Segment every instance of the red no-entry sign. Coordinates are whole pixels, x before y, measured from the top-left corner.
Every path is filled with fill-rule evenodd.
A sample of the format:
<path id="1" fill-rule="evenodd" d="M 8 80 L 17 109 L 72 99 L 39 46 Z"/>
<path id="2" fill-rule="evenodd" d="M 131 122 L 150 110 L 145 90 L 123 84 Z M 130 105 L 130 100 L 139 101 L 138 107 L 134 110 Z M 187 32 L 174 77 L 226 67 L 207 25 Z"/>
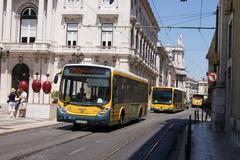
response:
<path id="1" fill-rule="evenodd" d="M 216 82 L 217 78 L 217 74 L 213 72 L 208 72 L 208 80 L 212 82 Z"/>

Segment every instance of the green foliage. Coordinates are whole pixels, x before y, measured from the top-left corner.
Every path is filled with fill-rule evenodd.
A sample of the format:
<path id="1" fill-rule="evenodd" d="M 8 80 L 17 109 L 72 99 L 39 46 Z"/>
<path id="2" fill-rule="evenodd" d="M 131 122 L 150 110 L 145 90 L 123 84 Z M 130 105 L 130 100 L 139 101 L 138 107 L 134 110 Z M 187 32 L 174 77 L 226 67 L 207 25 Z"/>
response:
<path id="1" fill-rule="evenodd" d="M 59 95 L 59 91 L 53 91 L 51 92 L 51 96 L 53 100 L 52 104 L 53 103 L 57 103 L 57 100 Z"/>

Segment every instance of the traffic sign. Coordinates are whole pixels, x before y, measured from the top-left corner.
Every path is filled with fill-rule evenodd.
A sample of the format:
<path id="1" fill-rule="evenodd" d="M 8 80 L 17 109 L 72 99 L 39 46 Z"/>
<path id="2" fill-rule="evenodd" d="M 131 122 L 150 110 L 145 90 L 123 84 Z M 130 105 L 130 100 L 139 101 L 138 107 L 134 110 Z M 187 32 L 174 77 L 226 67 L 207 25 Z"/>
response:
<path id="1" fill-rule="evenodd" d="M 212 82 L 216 82 L 217 78 L 217 74 L 213 72 L 208 72 L 208 80 Z"/>

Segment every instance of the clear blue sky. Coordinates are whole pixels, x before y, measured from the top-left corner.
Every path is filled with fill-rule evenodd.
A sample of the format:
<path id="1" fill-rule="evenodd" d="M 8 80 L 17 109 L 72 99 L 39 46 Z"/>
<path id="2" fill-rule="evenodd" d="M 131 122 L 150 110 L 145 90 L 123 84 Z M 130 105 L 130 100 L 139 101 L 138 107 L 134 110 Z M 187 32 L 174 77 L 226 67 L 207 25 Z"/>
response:
<path id="1" fill-rule="evenodd" d="M 194 26 L 199 27 L 200 25 L 203 27 L 215 27 L 215 22 L 216 22 L 214 13 L 216 10 L 218 0 L 187 0 L 187 2 L 182 2 L 179 0 L 148 0 L 152 6 L 155 16 L 158 21 L 160 26 L 176 26 L 185 27 Z M 213 36 L 214 30 L 200 30 L 180 29 L 166 29 L 162 28 L 158 36 L 163 45 L 176 45 L 177 40 L 180 34 L 182 34 L 184 43 L 185 55 L 185 64 L 187 71 L 188 76 L 193 78 L 199 80 L 206 76 L 206 74 L 208 67 L 208 63 L 205 58 Z M 202 7 L 202 17 L 201 14 L 201 5 Z M 202 19 L 200 23 L 200 16 Z"/>

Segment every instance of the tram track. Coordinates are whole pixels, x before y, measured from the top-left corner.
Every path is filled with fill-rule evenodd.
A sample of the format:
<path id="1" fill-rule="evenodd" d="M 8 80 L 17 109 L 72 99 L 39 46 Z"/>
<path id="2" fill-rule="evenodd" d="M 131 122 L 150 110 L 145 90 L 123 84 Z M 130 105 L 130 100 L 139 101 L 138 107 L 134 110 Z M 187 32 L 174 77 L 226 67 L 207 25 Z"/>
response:
<path id="1" fill-rule="evenodd" d="M 59 138 L 64 140 L 62 140 L 57 142 L 56 141 L 52 142 L 50 138 L 49 142 L 50 144 L 38 148 L 40 149 L 36 149 L 27 153 L 20 154 L 10 159 L 13 160 L 21 160 L 26 158 L 27 159 L 46 150 L 50 150 L 60 146 L 66 144 L 70 143 L 76 140 L 82 139 L 93 135 L 99 133 L 99 130 L 95 130 L 94 127 L 85 127 L 87 128 L 82 128 L 79 133 L 83 135 L 79 135 L 73 132 L 61 134 Z M 142 125 L 136 126 L 134 128 L 134 135 L 133 133 L 127 137 L 125 137 L 126 139 L 119 144 L 121 145 L 117 145 L 110 150 L 103 152 L 99 155 L 97 159 L 105 160 L 110 159 L 119 152 L 125 147 L 129 145 L 140 137 L 146 135 L 148 132 L 148 130 L 152 130 L 158 126 L 159 128 L 159 123 L 156 123 L 156 124 L 152 126 L 147 129 L 140 129 L 143 127 Z M 161 130 L 164 129 L 158 133 L 157 139 L 155 138 L 153 143 L 152 143 L 150 148 L 148 147 L 142 154 L 141 158 L 137 158 L 140 160 L 144 160 L 148 158 L 148 157 L 154 150 L 162 140 L 170 129 L 174 127 L 174 123 L 170 124 L 168 123 L 165 123 L 161 124 Z M 122 133 L 119 134 L 130 133 L 133 129 L 129 126 L 133 125 L 129 125 L 120 129 L 110 131 L 112 135 L 119 135 L 118 131 Z M 170 115 L 163 115 L 162 119 L 162 123 L 163 122 L 167 120 L 171 117 L 175 117 L 174 115 L 168 116 Z M 86 133 L 84 136 L 81 131 L 85 131 Z M 168 125 L 167 129 L 163 126 Z M 180 117 L 178 116 L 179 119 L 181 117 L 181 113 L 180 112 Z M 71 137 L 71 135 L 75 136 L 71 138 L 68 137 Z M 150 121 L 145 121 L 148 122 L 152 122 L 152 120 Z M 57 138 L 53 139 L 56 140 Z M 101 129 L 100 132 L 102 132 Z M 165 129 L 162 128 L 164 127 Z"/>
<path id="2" fill-rule="evenodd" d="M 115 147 L 114 148 L 111 152 L 106 155 L 97 159 L 101 160 L 107 160 L 112 158 L 115 154 L 128 145 L 138 138 L 146 134 L 148 132 L 146 131 L 141 131 L 143 132 L 139 132 L 130 138 L 125 141 L 120 145 Z M 152 143 L 150 148 L 145 151 L 143 155 L 139 158 L 136 159 L 141 160 L 146 160 L 151 153 L 153 152 L 156 147 L 167 134 L 170 129 L 174 127 L 174 123 L 171 124 L 171 125 L 166 128 L 168 129 L 165 129 L 163 134 L 160 134 L 157 138 L 157 140 L 156 140 Z M 154 126 L 150 128 L 150 130 L 156 127 Z"/>
<path id="3" fill-rule="evenodd" d="M 171 129 L 175 127 L 177 122 L 175 119 L 173 122 L 165 123 L 159 131 L 157 131 L 157 136 L 151 144 L 150 147 L 149 147 L 145 149 L 143 155 L 142 153 L 140 157 L 133 157 L 134 160 L 147 160 L 151 154 L 163 140 Z M 136 140 L 141 136 L 143 136 L 149 132 L 147 131 L 141 131 L 143 132 L 139 132 L 134 136 L 130 138 L 125 141 L 121 145 L 114 147 L 114 149 L 109 153 L 104 156 L 105 157 L 98 158 L 98 160 L 107 160 L 112 158 L 113 157 L 125 147 Z M 155 128 L 157 126 L 152 126 L 152 127 L 148 129 L 151 130 Z M 182 119 L 181 118 L 184 116 L 180 115 L 178 118 Z M 164 119 L 166 120 L 165 117 Z M 167 127 L 164 127 L 165 126 Z"/>
<path id="4" fill-rule="evenodd" d="M 172 124 L 167 128 L 163 134 L 164 135 L 160 135 L 157 139 L 152 145 L 150 149 L 145 152 L 144 155 L 138 160 L 147 160 L 149 156 L 159 144 L 162 140 L 167 134 L 170 129 L 174 127 L 175 124 L 174 123 Z"/>
<path id="5" fill-rule="evenodd" d="M 67 139 L 61 142 L 46 146 L 28 153 L 22 154 L 13 158 L 9 159 L 12 160 L 21 160 L 25 158 L 29 157 L 42 151 L 46 150 L 59 146 L 69 143 L 76 140 L 81 139 L 94 134 L 94 132 L 90 132 L 92 133 L 89 133 L 85 135 L 78 136 L 71 139 Z M 80 130 L 81 131 L 85 131 L 89 129 L 91 127 L 86 127 Z M 69 135 L 73 134 L 72 133 L 71 131 L 71 133 L 67 133 L 63 134 L 64 136 Z"/>

